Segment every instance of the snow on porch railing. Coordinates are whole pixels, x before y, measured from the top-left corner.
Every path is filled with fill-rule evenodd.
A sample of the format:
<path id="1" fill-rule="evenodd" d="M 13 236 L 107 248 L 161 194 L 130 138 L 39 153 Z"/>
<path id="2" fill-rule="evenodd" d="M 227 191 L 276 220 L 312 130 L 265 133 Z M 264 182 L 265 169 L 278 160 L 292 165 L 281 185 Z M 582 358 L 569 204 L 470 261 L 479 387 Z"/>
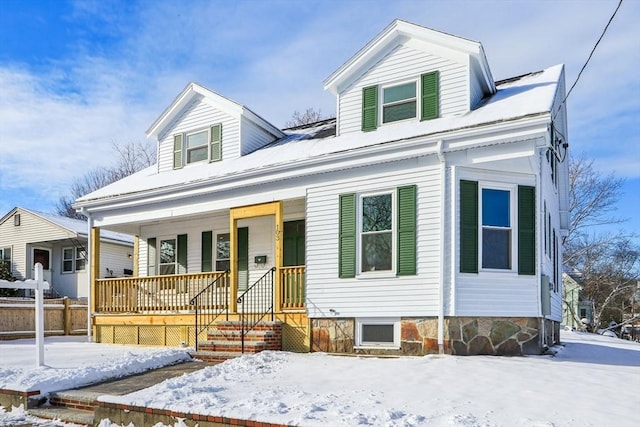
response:
<path id="1" fill-rule="evenodd" d="M 164 312 L 187 311 L 192 311 L 194 307 L 189 304 L 196 295 L 219 277 L 225 274 L 225 272 L 206 272 L 189 274 L 126 278 L 113 278 L 96 280 L 97 310 L 100 313 Z"/>
<path id="2" fill-rule="evenodd" d="M 280 275 L 280 280 L 282 292 L 282 310 L 301 310 L 305 308 L 305 266 L 296 266 L 294 267 L 283 267 L 279 269 Z"/>

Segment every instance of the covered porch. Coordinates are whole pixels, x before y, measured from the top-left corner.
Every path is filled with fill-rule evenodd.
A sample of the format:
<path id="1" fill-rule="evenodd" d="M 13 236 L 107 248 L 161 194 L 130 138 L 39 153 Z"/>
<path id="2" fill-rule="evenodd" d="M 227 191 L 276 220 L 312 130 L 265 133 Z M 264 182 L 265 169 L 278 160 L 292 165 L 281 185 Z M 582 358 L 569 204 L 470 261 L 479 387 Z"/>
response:
<path id="1" fill-rule="evenodd" d="M 133 277 L 99 279 L 100 227 L 92 227 L 90 243 L 90 303 L 95 341 L 146 345 L 191 346 L 206 339 L 208 330 L 218 322 L 239 320 L 250 315 L 253 322 L 272 319 L 282 322 L 282 349 L 292 351 L 309 351 L 309 327 L 305 306 L 304 221 L 300 217 L 299 201 L 286 203 L 279 201 L 235 208 L 208 216 L 186 217 L 176 221 L 136 225 Z M 176 237 L 167 233 L 170 228 Z"/>

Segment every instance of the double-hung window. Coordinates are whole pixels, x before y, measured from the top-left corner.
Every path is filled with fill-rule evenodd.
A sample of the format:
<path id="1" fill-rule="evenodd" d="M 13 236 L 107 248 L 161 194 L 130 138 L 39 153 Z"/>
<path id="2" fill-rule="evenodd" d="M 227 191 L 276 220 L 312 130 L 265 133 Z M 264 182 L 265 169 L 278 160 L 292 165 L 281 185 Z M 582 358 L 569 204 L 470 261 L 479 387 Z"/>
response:
<path id="1" fill-rule="evenodd" d="M 410 119 L 430 120 L 440 117 L 440 102 L 439 71 L 434 71 L 417 76 L 411 81 L 398 82 L 381 85 L 367 86 L 362 89 L 362 121 L 361 128 L 364 132 L 375 130 L 379 125 Z"/>
<path id="2" fill-rule="evenodd" d="M 208 130 L 204 130 L 198 132 L 186 134 L 186 160 L 187 164 L 205 160 L 208 158 Z"/>
<path id="3" fill-rule="evenodd" d="M 230 270 L 230 233 L 222 233 L 216 235 L 216 271 L 225 271 Z"/>
<path id="4" fill-rule="evenodd" d="M 513 235 L 512 226 L 514 221 L 512 206 L 513 191 L 511 189 L 482 187 L 481 196 L 482 228 L 481 237 L 482 269 L 512 270 L 513 248 Z"/>
<path id="5" fill-rule="evenodd" d="M 176 259 L 177 261 L 176 253 L 177 247 L 176 243 L 176 239 L 166 239 L 160 241 L 159 260 L 159 273 L 162 275 L 175 274 L 176 270 Z"/>
<path id="6" fill-rule="evenodd" d="M 389 271 L 393 270 L 393 256 L 394 250 L 393 237 L 394 233 L 393 208 L 394 202 L 393 193 L 388 193 L 369 195 L 364 195 L 360 197 L 360 237 L 359 241 L 360 245 L 360 273 L 379 271 Z"/>
<path id="7" fill-rule="evenodd" d="M 364 277 L 377 274 L 416 275 L 416 208 L 417 186 L 411 185 L 391 190 L 359 194 L 353 193 L 341 194 L 339 198 L 339 252 L 338 275 L 342 278 Z"/>
<path id="8" fill-rule="evenodd" d="M 222 124 L 216 124 L 207 128 L 185 133 L 181 133 L 173 135 L 173 168 L 178 169 L 189 164 L 205 161 L 214 162 L 222 159 Z"/>
<path id="9" fill-rule="evenodd" d="M 459 226 L 460 272 L 467 273 L 477 273 L 481 271 L 512 271 L 524 275 L 535 275 L 535 188 L 529 186 L 491 183 L 463 180 L 460 183 L 460 222 Z"/>
<path id="10" fill-rule="evenodd" d="M 416 81 L 382 88 L 383 95 L 382 106 L 382 123 L 388 123 L 417 117 Z"/>

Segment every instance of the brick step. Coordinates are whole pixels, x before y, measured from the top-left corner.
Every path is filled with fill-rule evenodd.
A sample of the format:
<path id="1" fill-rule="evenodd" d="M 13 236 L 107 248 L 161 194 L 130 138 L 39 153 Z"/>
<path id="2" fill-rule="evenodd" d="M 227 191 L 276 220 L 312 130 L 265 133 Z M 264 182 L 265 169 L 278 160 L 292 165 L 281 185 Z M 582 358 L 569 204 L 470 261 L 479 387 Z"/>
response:
<path id="1" fill-rule="evenodd" d="M 59 420 L 64 422 L 87 426 L 94 426 L 94 410 L 86 410 L 57 406 L 46 406 L 37 408 L 30 409 L 26 410 L 29 414 L 40 418 L 44 418 L 54 420 Z"/>
<path id="2" fill-rule="evenodd" d="M 238 352 L 209 351 L 199 351 L 195 352 L 190 352 L 190 355 L 195 359 L 201 360 L 205 362 L 224 362 L 224 361 L 242 356 L 242 354 Z"/>
<path id="3" fill-rule="evenodd" d="M 87 410 L 93 411 L 97 405 L 95 398 L 95 396 L 81 393 L 76 390 L 71 390 L 67 391 L 52 392 L 49 397 L 49 402 L 51 406 L 58 407 L 65 407 L 74 409 Z"/>
<path id="4" fill-rule="evenodd" d="M 235 352 L 240 354 L 242 351 L 242 343 L 239 341 L 231 341 L 218 340 L 214 341 L 208 341 L 198 344 L 198 350 L 207 351 Z M 268 345 L 263 341 L 245 341 L 244 348 L 244 353 L 257 353 L 266 349 Z"/>
<path id="5" fill-rule="evenodd" d="M 214 329 L 207 332 L 207 340 L 212 341 L 218 340 L 235 341 L 241 341 L 242 335 L 240 331 L 230 330 L 220 330 Z M 245 334 L 245 341 L 267 341 L 271 338 L 279 338 L 279 334 L 277 331 L 269 330 L 262 330 L 258 331 L 252 330 Z"/>
<path id="6" fill-rule="evenodd" d="M 242 322 L 238 321 L 217 321 L 214 327 L 218 330 L 224 331 L 229 330 L 234 331 L 238 331 L 242 329 Z M 261 321 L 251 329 L 257 331 L 261 330 L 265 330 L 272 331 L 281 329 L 282 322 L 278 321 Z"/>

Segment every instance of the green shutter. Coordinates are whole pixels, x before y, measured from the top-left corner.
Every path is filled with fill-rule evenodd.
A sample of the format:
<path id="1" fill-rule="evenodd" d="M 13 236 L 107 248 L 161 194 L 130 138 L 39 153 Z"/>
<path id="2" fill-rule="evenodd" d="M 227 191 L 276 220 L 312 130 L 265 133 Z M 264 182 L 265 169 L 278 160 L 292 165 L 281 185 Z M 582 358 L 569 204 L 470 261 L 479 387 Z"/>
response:
<path id="1" fill-rule="evenodd" d="M 421 120 L 427 120 L 439 117 L 439 71 L 428 73 L 421 75 Z"/>
<path id="2" fill-rule="evenodd" d="M 178 269 L 177 274 L 187 274 L 187 234 L 177 235 L 177 253 Z"/>
<path id="3" fill-rule="evenodd" d="M 416 275 L 416 199 L 417 187 L 414 185 L 398 188 L 398 262 L 397 269 L 398 275 Z"/>
<path id="4" fill-rule="evenodd" d="M 203 231 L 201 241 L 201 272 L 209 272 L 213 271 L 212 253 L 212 249 L 213 235 L 212 231 Z"/>
<path id="5" fill-rule="evenodd" d="M 217 124 L 212 126 L 211 125 L 210 136 L 210 161 L 217 161 L 221 160 L 222 156 L 222 149 L 221 145 L 222 133 L 222 124 Z"/>
<path id="6" fill-rule="evenodd" d="M 378 95 L 378 86 L 363 87 L 362 96 L 362 131 L 371 131 L 377 128 Z"/>
<path id="7" fill-rule="evenodd" d="M 246 290 L 248 286 L 249 255 L 249 231 L 248 227 L 237 228 L 237 248 L 238 290 Z"/>
<path id="8" fill-rule="evenodd" d="M 535 275 L 535 188 L 528 186 L 518 186 L 518 274 L 525 275 Z"/>
<path id="9" fill-rule="evenodd" d="M 182 168 L 183 164 L 182 156 L 183 144 L 183 134 L 179 134 L 174 136 L 173 153 L 173 168 L 175 169 Z"/>
<path id="10" fill-rule="evenodd" d="M 156 251 L 156 238 L 147 238 L 147 275 L 152 276 L 157 275 L 156 260 L 157 256 Z"/>
<path id="11" fill-rule="evenodd" d="M 353 193 L 340 195 L 339 200 L 339 278 L 351 278 L 355 277 L 356 271 L 356 195 Z"/>
<path id="12" fill-rule="evenodd" d="M 478 273 L 478 183 L 474 181 L 468 181 L 460 180 L 460 272 L 467 273 Z"/>

